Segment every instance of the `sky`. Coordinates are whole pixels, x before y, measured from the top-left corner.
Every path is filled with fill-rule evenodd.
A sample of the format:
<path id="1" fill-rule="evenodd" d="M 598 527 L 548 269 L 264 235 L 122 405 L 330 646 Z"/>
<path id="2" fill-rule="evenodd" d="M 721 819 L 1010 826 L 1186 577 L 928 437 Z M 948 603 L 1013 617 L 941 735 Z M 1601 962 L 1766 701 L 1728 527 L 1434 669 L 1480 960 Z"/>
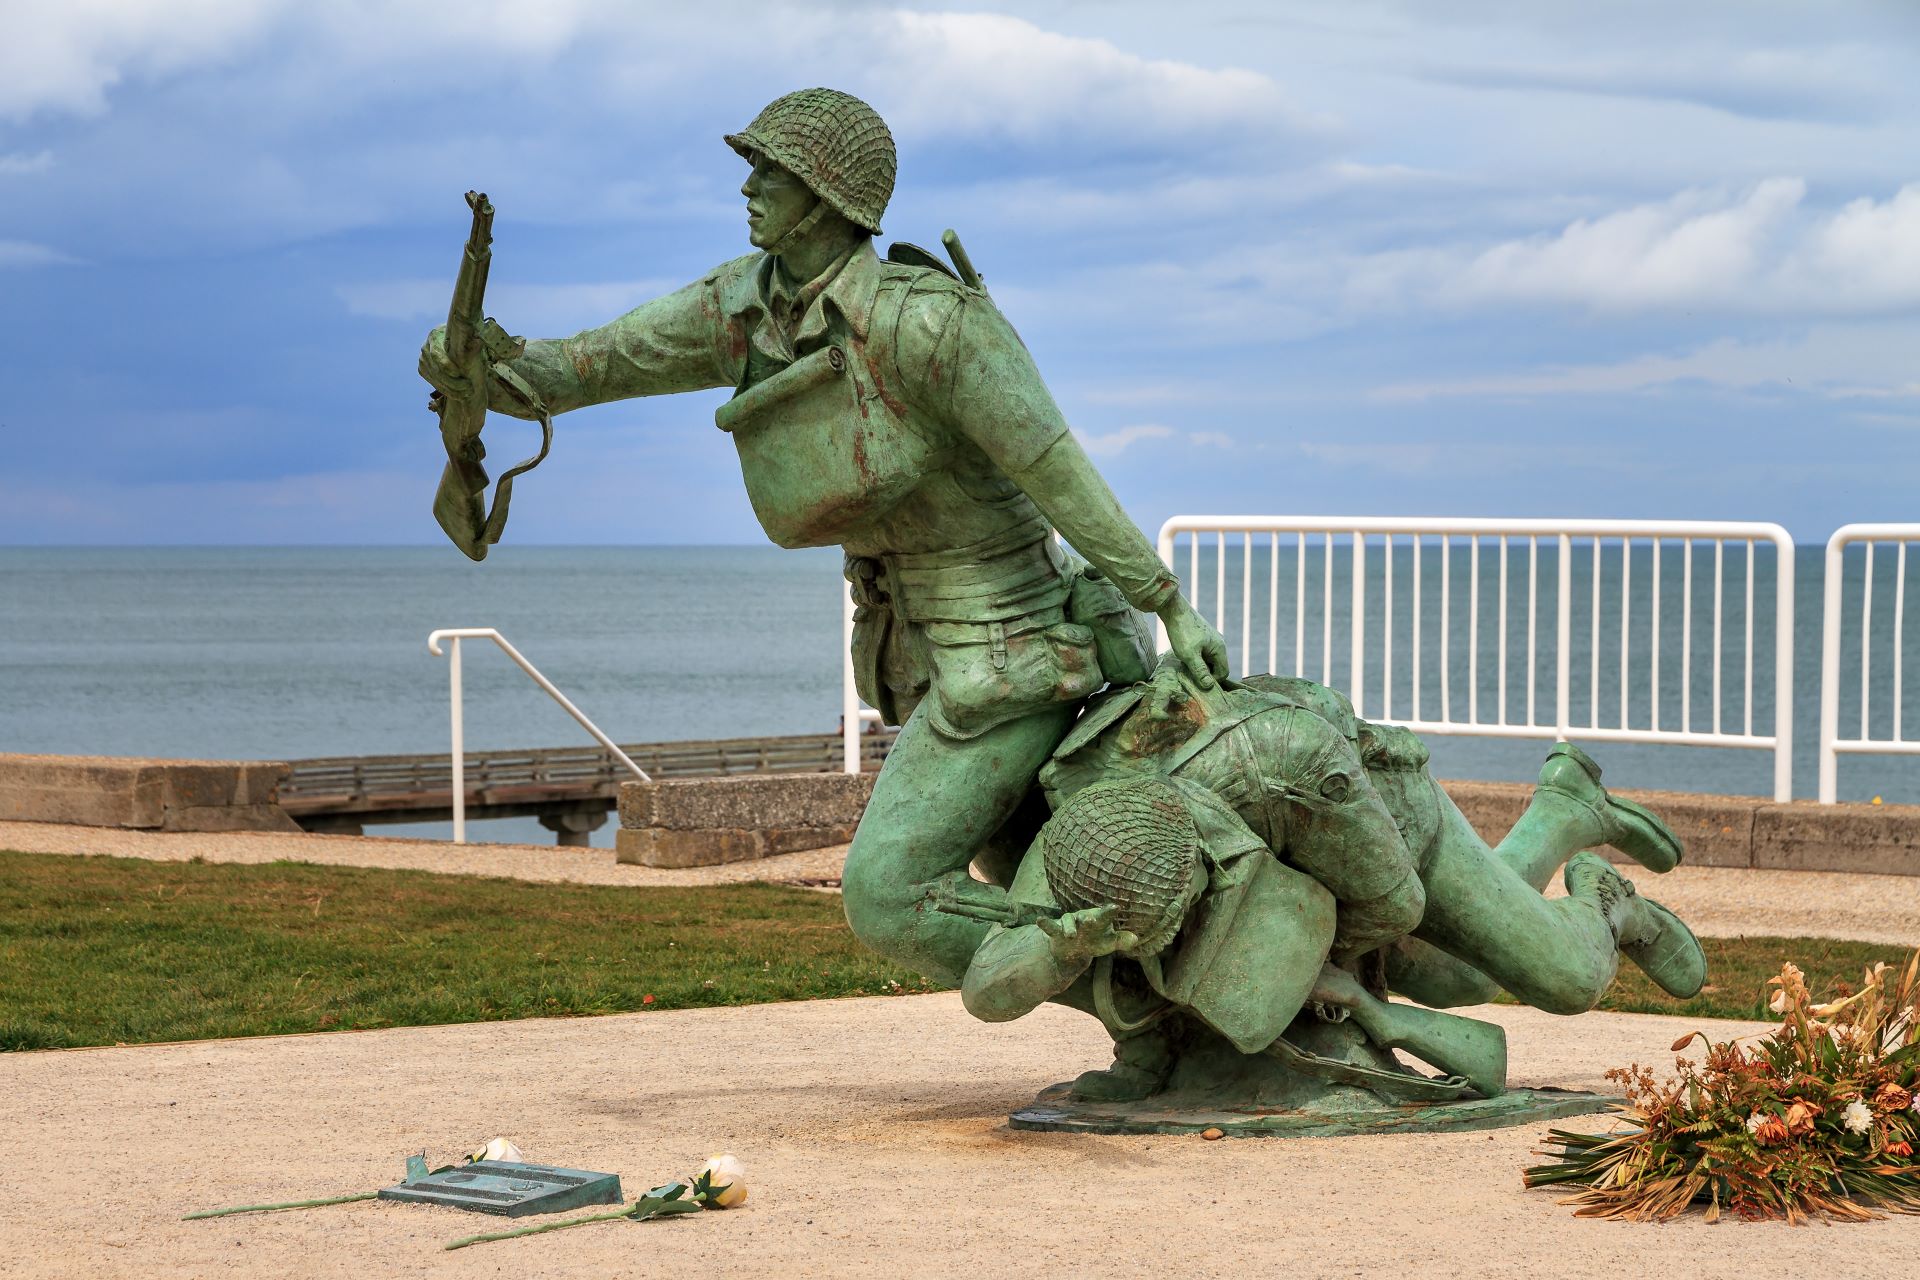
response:
<path id="1" fill-rule="evenodd" d="M 1920 6 L 1793 0 L 1296 4 L 1232 0 L 974 5 L 307 0 L 0 0 L 0 544 L 399 544 L 439 542 L 430 507 L 443 456 L 414 360 L 426 329 L 443 319 L 468 218 L 463 191 L 489 191 L 498 212 L 488 311 L 515 333 L 557 337 L 597 324 L 746 250 L 741 161 L 720 140 L 778 94 L 819 83 L 861 95 L 890 122 L 901 168 L 883 239 L 934 245 L 953 226 L 1036 357 L 1068 419 L 1144 529 L 1180 512 L 1777 520 L 1806 542 L 1847 521 L 1915 519 L 1920 417 Z M 603 405 L 559 418 L 552 457 L 517 485 L 508 540 L 530 543 L 751 543 L 760 540 L 726 436 L 711 425 L 720 392 Z M 487 434 L 496 463 L 530 453 L 536 428 L 496 417 Z"/>

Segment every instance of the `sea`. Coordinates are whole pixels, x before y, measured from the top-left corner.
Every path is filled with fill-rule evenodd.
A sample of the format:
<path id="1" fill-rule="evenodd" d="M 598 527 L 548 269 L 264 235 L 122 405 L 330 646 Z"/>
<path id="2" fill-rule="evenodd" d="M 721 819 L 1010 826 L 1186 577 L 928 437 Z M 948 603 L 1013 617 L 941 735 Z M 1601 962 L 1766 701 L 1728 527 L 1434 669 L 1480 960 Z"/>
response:
<path id="1" fill-rule="evenodd" d="M 278 547 L 0 548 L 0 751 L 220 759 L 286 759 L 448 750 L 448 662 L 427 652 L 430 630 L 463 626 L 496 627 L 617 742 L 833 732 L 841 709 L 840 553 L 753 547 L 498 547 L 479 565 L 444 547 Z M 490 644 L 469 643 L 464 664 L 466 743 L 469 749 L 585 745 L 587 734 Z M 1772 792 L 1772 757 L 1764 751 L 1603 743 L 1590 747 L 1612 785 L 1754 795 Z M 1797 557 L 1795 795 L 1815 794 L 1822 549 L 1802 546 Z M 1530 781 L 1546 741 L 1429 736 L 1436 776 Z M 1920 802 L 1920 758 L 1853 756 L 1841 759 L 1841 799 Z M 530 818 L 470 823 L 469 839 L 545 843 L 553 838 Z M 1464 700 L 1466 621 L 1457 611 L 1452 620 L 1455 703 Z M 1478 676 L 1485 718 L 1499 698 L 1486 634 Z M 1876 665 L 1893 652 L 1885 582 L 1877 603 Z M 1769 652 L 1761 654 L 1756 701 L 1759 732 L 1770 725 Z M 1643 662 L 1628 674 L 1627 698 L 1644 723 L 1648 673 Z M 447 823 L 369 827 L 371 833 L 447 837 Z M 1773 596 L 1770 556 L 1756 559 L 1758 616 Z M 1605 724 L 1620 684 L 1610 657 L 1598 693 Z M 1586 621 L 1576 618 L 1573 669 L 1584 692 Z M 1695 638 L 1695 715 L 1709 714 L 1699 689 L 1709 659 Z M 1517 669 L 1525 633 L 1509 618 L 1510 662 Z M 1283 623 L 1279 665 L 1291 671 L 1293 631 Z M 1742 658 L 1729 650 L 1722 681 L 1739 685 Z M 1265 633 L 1250 645 L 1249 667 L 1266 666 Z M 1240 670 L 1239 623 L 1230 615 L 1226 629 Z M 1517 708 L 1526 691 L 1510 672 L 1507 689 Z M 1310 647 L 1302 666 L 1317 677 L 1320 657 Z M 1409 605 L 1402 595 L 1399 628 L 1405 645 Z M 1857 729 L 1857 680 L 1846 712 Z M 1551 723 L 1552 694 L 1535 685 Z M 1670 727 L 1679 714 L 1669 695 L 1664 715 Z M 611 822 L 593 838 L 611 844 Z"/>

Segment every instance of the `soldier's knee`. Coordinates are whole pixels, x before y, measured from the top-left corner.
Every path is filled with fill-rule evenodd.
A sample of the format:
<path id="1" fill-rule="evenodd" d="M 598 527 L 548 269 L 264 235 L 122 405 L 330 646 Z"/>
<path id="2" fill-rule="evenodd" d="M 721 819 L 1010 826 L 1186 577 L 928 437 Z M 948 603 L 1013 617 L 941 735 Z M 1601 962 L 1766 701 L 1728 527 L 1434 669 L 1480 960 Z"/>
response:
<path id="1" fill-rule="evenodd" d="M 1406 936 L 1419 926 L 1425 912 L 1426 896 L 1424 886 L 1417 876 L 1410 872 L 1401 882 L 1387 892 L 1361 902 L 1340 902 L 1335 950 L 1345 954 L 1359 954 Z"/>
<path id="2" fill-rule="evenodd" d="M 863 943 L 876 950 L 888 952 L 887 940 L 900 929 L 901 914 L 913 906 L 913 887 L 903 883 L 899 867 L 886 858 L 874 838 L 862 839 L 862 833 L 857 832 L 842 872 L 843 907 L 850 927 Z"/>

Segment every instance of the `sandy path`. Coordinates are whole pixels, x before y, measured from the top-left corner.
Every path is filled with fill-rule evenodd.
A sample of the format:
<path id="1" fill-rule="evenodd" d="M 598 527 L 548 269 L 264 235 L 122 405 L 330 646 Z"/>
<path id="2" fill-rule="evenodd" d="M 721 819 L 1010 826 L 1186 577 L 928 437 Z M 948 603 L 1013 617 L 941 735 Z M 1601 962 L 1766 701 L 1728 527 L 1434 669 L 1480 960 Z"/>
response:
<path id="1" fill-rule="evenodd" d="M 34 1176 L 11 1179 L 0 1227 L 0 1271 L 23 1276 L 399 1275 L 630 1276 L 997 1275 L 1043 1267 L 1053 1276 L 1288 1274 L 1298 1276 L 1912 1276 L 1920 1219 L 1831 1228 L 1686 1221 L 1657 1227 L 1583 1221 L 1518 1181 L 1542 1126 L 1457 1135 L 1238 1141 L 1013 1133 L 1003 1118 L 1039 1088 L 1104 1058 L 1104 1038 L 1093 1021 L 1053 1006 L 1006 1027 L 972 1023 L 953 995 L 939 995 L 0 1056 L 0 1124 Z M 496 1221 L 427 1207 L 364 1203 L 293 1213 L 182 1223 L 181 1211 L 247 1201 L 311 1196 L 395 1181 L 404 1155 L 425 1146 L 436 1159 L 496 1132 L 517 1138 L 533 1158 L 623 1173 L 630 1194 L 722 1147 L 749 1162 L 753 1197 L 743 1210 L 649 1225 L 607 1224 L 445 1255 L 440 1244 Z M 1506 1007 L 1478 1011 L 1510 1028 L 1516 1082 L 1598 1088 L 1603 1067 L 1636 1058 L 1662 1064 L 1683 1020 L 1593 1013 L 1573 1021 Z"/>
<path id="2" fill-rule="evenodd" d="M 202 857 L 210 861 L 261 862 L 279 859 L 512 877 L 542 881 L 638 885 L 689 885 L 759 880 L 786 881 L 838 878 L 846 852 L 843 846 L 715 867 L 665 870 L 618 864 L 610 850 L 528 845 L 456 844 L 431 840 L 298 834 L 224 833 L 167 833 L 0 822 L 0 848 L 68 854 L 102 854 L 168 860 Z M 1920 947 L 1920 877 L 1682 867 L 1662 877 L 1628 868 L 1641 890 L 1676 911 L 1704 936 L 1814 936 Z"/>
<path id="3" fill-rule="evenodd" d="M 31 852 L 110 855 L 176 861 L 200 857 L 208 861 L 254 863 L 286 859 L 325 864 L 380 867 L 576 883 L 673 886 L 753 881 L 838 878 L 846 850 L 841 846 L 713 867 L 670 870 L 617 863 L 611 849 L 563 848 L 554 845 L 466 844 L 422 839 L 288 833 L 174 833 L 0 821 L 0 848 Z"/>

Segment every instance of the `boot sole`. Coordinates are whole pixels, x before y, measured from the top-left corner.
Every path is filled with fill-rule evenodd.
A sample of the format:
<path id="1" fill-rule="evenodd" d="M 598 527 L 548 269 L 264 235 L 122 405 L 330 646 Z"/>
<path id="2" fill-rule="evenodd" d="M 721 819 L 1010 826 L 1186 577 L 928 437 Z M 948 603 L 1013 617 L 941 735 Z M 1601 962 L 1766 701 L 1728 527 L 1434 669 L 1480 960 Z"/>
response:
<path id="1" fill-rule="evenodd" d="M 1697 938 L 1678 916 L 1663 906 L 1642 896 L 1640 902 L 1660 915 L 1662 922 L 1660 937 L 1669 943 L 1665 956 L 1645 955 L 1655 944 L 1651 942 L 1621 946 L 1621 953 L 1667 994 L 1682 1000 L 1697 995 L 1704 985 L 1707 976 L 1704 952 Z M 1681 968 L 1692 971 L 1684 978 L 1663 975 L 1663 970 L 1675 966 L 1675 962 L 1683 962 Z"/>
<path id="2" fill-rule="evenodd" d="M 1649 870 L 1659 873 L 1670 871 L 1684 860 L 1684 848 L 1670 828 L 1654 814 L 1642 806 L 1607 793 L 1606 804 L 1615 811 L 1614 820 L 1627 825 L 1628 830 L 1612 841 L 1612 845 Z"/>

